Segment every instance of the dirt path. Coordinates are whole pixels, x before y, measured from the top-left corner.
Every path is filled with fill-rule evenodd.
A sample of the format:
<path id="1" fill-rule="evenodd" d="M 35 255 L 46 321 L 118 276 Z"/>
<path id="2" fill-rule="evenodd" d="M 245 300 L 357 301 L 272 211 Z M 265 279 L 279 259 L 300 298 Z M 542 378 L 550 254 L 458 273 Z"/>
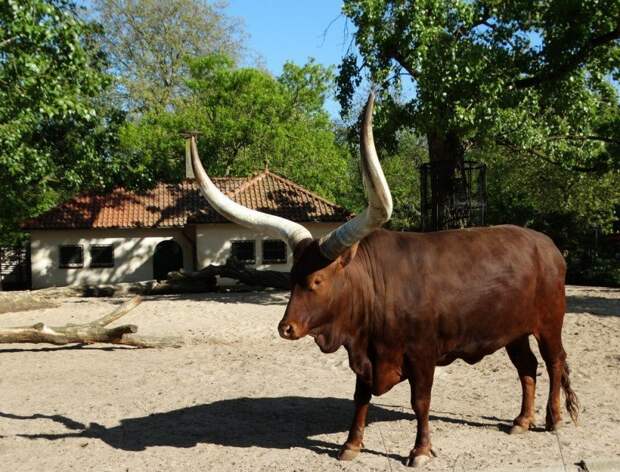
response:
<path id="1" fill-rule="evenodd" d="M 331 355 L 322 355 L 311 339 L 289 342 L 279 339 L 275 328 L 285 308 L 286 294 L 249 294 L 150 297 L 121 321 L 138 325 L 142 334 L 186 336 L 187 345 L 181 349 L 143 350 L 104 347 L 66 348 L 20 345 L 0 345 L 0 470 L 15 471 L 255 471 L 409 470 L 402 465 L 414 438 L 415 428 L 407 384 L 401 384 L 382 397 L 373 399 L 363 453 L 352 463 L 339 463 L 333 456 L 344 439 L 351 419 L 354 379 L 343 350 Z M 569 288 L 569 312 L 565 321 L 564 340 L 572 371 L 572 382 L 583 406 L 579 428 L 568 423 L 557 435 L 540 430 L 513 437 L 505 433 L 519 408 L 520 390 L 515 370 L 502 350 L 473 367 L 459 362 L 437 371 L 431 412 L 434 447 L 439 456 L 424 470 L 473 471 L 487 469 L 517 471 L 545 467 L 550 471 L 576 470 L 574 463 L 584 460 L 620 460 L 620 290 Z M 60 307 L 1 315 L 0 326 L 21 325 L 38 321 L 60 324 L 71 321 L 87 321 L 108 312 L 120 299 L 75 299 L 64 300 Z M 537 419 L 543 424 L 549 378 L 541 363 L 537 395 Z"/>

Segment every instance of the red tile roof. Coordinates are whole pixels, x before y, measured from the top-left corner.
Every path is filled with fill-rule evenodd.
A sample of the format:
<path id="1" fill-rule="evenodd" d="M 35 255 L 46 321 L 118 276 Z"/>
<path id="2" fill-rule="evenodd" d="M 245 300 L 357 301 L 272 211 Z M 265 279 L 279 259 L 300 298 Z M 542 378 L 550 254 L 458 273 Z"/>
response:
<path id="1" fill-rule="evenodd" d="M 26 230 L 45 229 L 126 228 L 155 228 L 182 227 L 188 224 L 219 223 L 228 222 L 212 209 L 201 194 L 195 181 L 187 179 L 177 184 L 160 183 L 152 189 L 142 192 L 133 192 L 120 187 L 107 194 L 99 195 L 93 193 L 83 194 L 63 203 L 41 215 L 25 222 L 21 227 Z M 290 181 L 267 170 L 257 175 L 245 178 L 213 178 L 214 183 L 231 198 L 238 203 L 247 207 L 300 222 L 336 222 L 345 220 L 351 215 L 348 211 Z"/>

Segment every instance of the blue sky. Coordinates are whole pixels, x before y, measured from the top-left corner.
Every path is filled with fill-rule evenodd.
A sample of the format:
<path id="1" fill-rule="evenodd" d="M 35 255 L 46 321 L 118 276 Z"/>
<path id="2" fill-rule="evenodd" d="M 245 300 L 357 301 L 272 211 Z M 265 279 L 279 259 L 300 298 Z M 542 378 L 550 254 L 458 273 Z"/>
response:
<path id="1" fill-rule="evenodd" d="M 346 52 L 351 40 L 351 23 L 347 36 L 345 19 L 341 14 L 341 2 L 337 0 L 229 0 L 229 5 L 226 11 L 230 15 L 241 19 L 244 24 L 249 52 L 246 62 L 250 65 L 256 65 L 256 56 L 275 76 L 282 72 L 282 65 L 288 60 L 301 64 L 305 63 L 309 57 L 315 58 L 319 64 L 336 66 Z M 327 105 L 330 114 L 335 116 L 339 111 L 339 106 L 331 99 Z"/>
<path id="2" fill-rule="evenodd" d="M 304 64 L 309 57 L 314 57 L 318 62 L 326 65 L 338 63 L 346 50 L 351 37 L 343 44 L 345 20 L 340 13 L 341 3 L 336 0 L 229 0 L 227 11 L 229 15 L 240 18 L 248 35 L 248 46 L 253 53 L 262 56 L 268 69 L 275 74 L 279 74 L 284 63 L 288 60 Z"/>

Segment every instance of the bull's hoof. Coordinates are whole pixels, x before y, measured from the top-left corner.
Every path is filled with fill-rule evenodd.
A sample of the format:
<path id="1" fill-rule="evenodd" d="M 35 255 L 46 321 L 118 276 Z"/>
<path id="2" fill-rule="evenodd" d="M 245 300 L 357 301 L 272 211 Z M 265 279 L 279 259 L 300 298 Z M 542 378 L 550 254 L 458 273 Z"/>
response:
<path id="1" fill-rule="evenodd" d="M 512 426 L 509 432 L 509 434 L 513 435 L 514 434 L 521 434 L 526 433 L 529 429 L 529 428 L 516 424 Z"/>
<path id="2" fill-rule="evenodd" d="M 547 405 L 547 408 L 545 420 L 545 429 L 548 431 L 555 431 L 561 428 L 562 417 L 561 413 L 557 411 L 554 413 L 550 405 Z"/>
<path id="3" fill-rule="evenodd" d="M 345 444 L 340 450 L 337 457 L 341 461 L 350 461 L 354 459 L 359 453 L 361 449 Z"/>
<path id="4" fill-rule="evenodd" d="M 416 456 L 410 455 L 407 461 L 406 465 L 409 467 L 421 467 L 428 463 L 432 458 L 428 455 L 418 455 Z"/>
<path id="5" fill-rule="evenodd" d="M 535 416 L 530 416 L 520 415 L 513 420 L 513 425 L 509 431 L 509 434 L 522 434 L 535 427 Z"/>

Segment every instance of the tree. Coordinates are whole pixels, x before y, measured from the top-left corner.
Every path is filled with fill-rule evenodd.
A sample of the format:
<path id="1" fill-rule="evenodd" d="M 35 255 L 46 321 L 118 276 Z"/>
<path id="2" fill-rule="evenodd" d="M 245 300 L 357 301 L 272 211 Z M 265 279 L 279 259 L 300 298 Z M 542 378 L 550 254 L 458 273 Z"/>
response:
<path id="1" fill-rule="evenodd" d="M 536 156 L 524 156 L 519 159 L 508 159 L 500 153 L 487 150 L 475 157 L 489 164 L 488 173 L 489 214 L 488 219 L 492 224 L 511 223 L 535 228 L 550 236 L 562 251 L 568 263 L 567 282 L 577 284 L 620 285 L 620 270 L 611 241 L 607 242 L 604 233 L 611 230 L 609 223 L 617 220 L 620 197 L 620 174 L 611 172 L 601 174 L 576 172 L 545 162 L 540 162 Z"/>
<path id="2" fill-rule="evenodd" d="M 115 162 L 110 152 L 115 140 L 113 129 L 123 120 L 122 115 L 99 101 L 101 91 L 109 82 L 109 78 L 103 71 L 105 64 L 93 41 L 96 25 L 79 20 L 75 5 L 67 0 L 11 0 L 0 3 L 0 194 L 0 241 L 7 243 L 19 238 L 18 223 L 25 218 L 37 214 L 53 205 L 61 198 L 74 193 L 79 189 L 103 184 Z"/>
<path id="3" fill-rule="evenodd" d="M 238 22 L 224 15 L 225 3 L 210 3 L 205 0 L 94 0 L 94 10 L 105 31 L 101 38 L 111 63 L 111 71 L 116 77 L 118 98 L 128 110 L 140 113 L 174 106 L 176 100 L 187 92 L 185 81 L 189 75 L 187 57 L 197 57 L 215 53 L 225 54 L 231 57 L 238 57 L 241 50 L 241 28 Z"/>
<path id="4" fill-rule="evenodd" d="M 394 208 L 389 225 L 391 229 L 408 231 L 417 230 L 422 226 L 421 215 L 421 182 L 419 173 L 416 171 L 423 163 L 428 161 L 428 153 L 420 137 L 409 130 L 403 130 L 396 136 L 397 146 L 391 153 L 388 147 L 383 147 L 384 150 L 381 155 L 381 164 L 393 198 Z"/>
<path id="5" fill-rule="evenodd" d="M 344 112 L 348 110 L 355 91 L 361 85 L 364 69 L 372 82 L 386 85 L 390 92 L 383 95 L 386 106 L 399 110 L 393 133 L 404 127 L 412 128 L 427 138 L 430 161 L 447 161 L 451 163 L 432 189 L 434 201 L 442 202 L 450 192 L 450 175 L 461 166 L 467 153 L 487 147 L 501 148 L 507 156 L 537 158 L 528 162 L 542 168 L 548 165 L 575 172 L 602 174 L 616 171 L 619 167 L 620 123 L 617 91 L 612 82 L 620 78 L 620 4 L 615 0 L 592 2 L 568 2 L 559 0 L 510 2 L 433 0 L 344 0 L 343 12 L 356 26 L 355 41 L 363 63 L 353 54 L 346 56 L 340 67 L 339 96 Z M 403 101 L 398 92 L 413 90 L 412 98 Z"/>
<path id="6" fill-rule="evenodd" d="M 146 114 L 137 122 L 127 124 L 122 133 L 123 154 L 135 162 L 131 167 L 130 180 L 148 179 L 147 185 L 158 180 L 177 180 L 183 177 L 183 140 L 179 134 L 180 130 L 196 130 L 200 132 L 199 141 L 200 153 L 209 172 L 218 176 L 243 176 L 269 168 L 331 199 L 345 200 L 351 191 L 348 149 L 337 142 L 332 123 L 322 105 L 334 79 L 331 71 L 311 61 L 302 67 L 288 62 L 278 78 L 261 69 L 236 67 L 233 60 L 223 55 L 212 55 L 189 61 L 191 78 L 187 83 L 188 95 L 178 102 L 174 110 Z"/>

